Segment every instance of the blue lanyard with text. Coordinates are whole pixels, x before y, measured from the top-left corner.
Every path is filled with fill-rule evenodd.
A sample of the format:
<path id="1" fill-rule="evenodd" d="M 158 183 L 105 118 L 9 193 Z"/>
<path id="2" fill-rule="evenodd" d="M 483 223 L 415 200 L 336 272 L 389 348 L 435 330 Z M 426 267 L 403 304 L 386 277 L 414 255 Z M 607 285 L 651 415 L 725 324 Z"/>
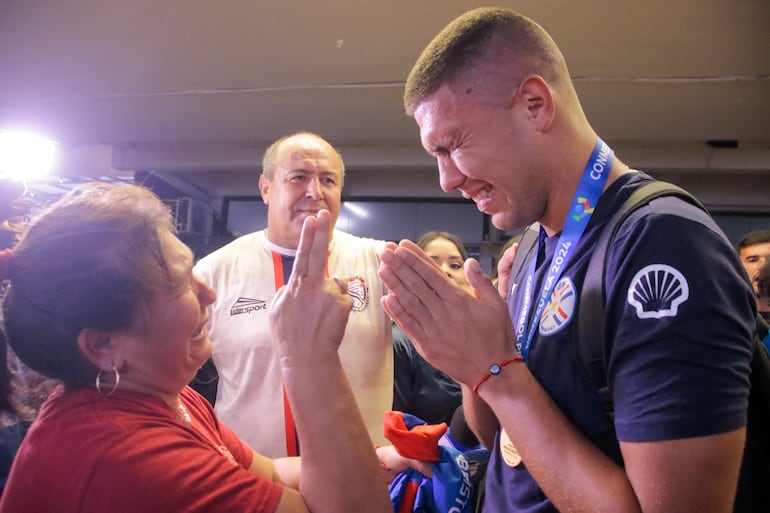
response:
<path id="1" fill-rule="evenodd" d="M 527 362 L 529 358 L 530 346 L 540 322 L 540 318 L 561 273 L 569 261 L 589 221 L 603 189 L 614 160 L 614 152 L 606 143 L 599 138 L 586 166 L 574 197 L 555 251 L 550 263 L 537 306 L 527 330 L 527 317 L 532 299 L 532 288 L 538 254 L 545 239 L 545 231 L 541 225 L 538 243 L 538 252 L 532 261 L 528 270 L 522 308 L 518 318 L 516 337 L 516 347 Z"/>

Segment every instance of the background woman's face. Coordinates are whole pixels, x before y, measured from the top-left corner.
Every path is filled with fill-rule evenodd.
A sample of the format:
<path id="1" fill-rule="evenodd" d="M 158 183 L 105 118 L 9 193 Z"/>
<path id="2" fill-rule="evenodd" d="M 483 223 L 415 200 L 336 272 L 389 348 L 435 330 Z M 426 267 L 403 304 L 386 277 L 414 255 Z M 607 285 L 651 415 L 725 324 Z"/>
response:
<path id="1" fill-rule="evenodd" d="M 427 256 L 434 260 L 445 273 L 454 281 L 463 288 L 470 288 L 465 277 L 463 266 L 464 262 L 460 252 L 452 241 L 442 238 L 435 238 L 425 246 L 424 251 Z"/>

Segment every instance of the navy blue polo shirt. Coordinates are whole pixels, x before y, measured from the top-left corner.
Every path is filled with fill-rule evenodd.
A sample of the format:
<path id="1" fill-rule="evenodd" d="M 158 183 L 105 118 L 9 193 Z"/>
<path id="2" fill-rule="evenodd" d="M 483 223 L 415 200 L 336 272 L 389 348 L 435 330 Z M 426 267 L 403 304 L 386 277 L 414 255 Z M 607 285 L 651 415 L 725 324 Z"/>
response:
<path id="1" fill-rule="evenodd" d="M 731 431 L 746 425 L 752 333 L 755 325 L 753 292 L 745 278 L 735 251 L 712 219 L 699 209 L 675 197 L 660 197 L 636 212 L 623 224 L 610 250 L 605 280 L 607 293 L 605 336 L 611 344 L 608 376 L 615 412 L 614 425 L 601 409 L 596 389 L 585 381 L 578 369 L 570 341 L 576 334 L 579 294 L 591 253 L 605 223 L 636 188 L 651 179 L 647 174 L 635 172 L 621 176 L 602 194 L 587 228 L 555 287 L 530 347 L 528 368 L 577 429 L 614 460 L 622 464 L 618 440 L 633 442 L 658 441 L 703 436 Z M 514 467 L 515 459 L 504 457 L 505 449 L 498 432 L 487 473 L 484 513 L 535 512 L 556 512 L 527 470 L 525 461 Z M 535 273 L 533 294 L 536 299 L 560 236 L 547 237 Z M 512 283 L 517 283 L 510 301 L 511 312 L 520 312 L 524 301 L 524 281 L 530 262 L 526 261 Z"/>

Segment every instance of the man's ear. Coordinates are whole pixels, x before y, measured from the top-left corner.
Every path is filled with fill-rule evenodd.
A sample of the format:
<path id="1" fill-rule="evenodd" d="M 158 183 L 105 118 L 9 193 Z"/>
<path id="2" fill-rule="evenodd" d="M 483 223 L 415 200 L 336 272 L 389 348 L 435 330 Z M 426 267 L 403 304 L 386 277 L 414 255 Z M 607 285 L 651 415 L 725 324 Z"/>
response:
<path id="1" fill-rule="evenodd" d="M 259 188 L 262 200 L 265 205 L 269 205 L 268 199 L 268 195 L 270 182 L 264 175 L 260 175 L 259 180 Z"/>
<path id="2" fill-rule="evenodd" d="M 543 78 L 537 75 L 530 75 L 521 82 L 518 92 L 519 101 L 523 102 L 528 118 L 537 125 L 538 129 L 542 131 L 547 130 L 553 122 L 555 114 L 555 107 L 553 95 L 548 85 Z"/>
<path id="3" fill-rule="evenodd" d="M 77 342 L 80 349 L 89 361 L 99 368 L 105 371 L 110 371 L 115 367 L 120 368 L 122 365 L 122 360 L 120 356 L 120 345 L 113 332 L 104 330 L 92 329 L 83 329 L 78 335 Z"/>

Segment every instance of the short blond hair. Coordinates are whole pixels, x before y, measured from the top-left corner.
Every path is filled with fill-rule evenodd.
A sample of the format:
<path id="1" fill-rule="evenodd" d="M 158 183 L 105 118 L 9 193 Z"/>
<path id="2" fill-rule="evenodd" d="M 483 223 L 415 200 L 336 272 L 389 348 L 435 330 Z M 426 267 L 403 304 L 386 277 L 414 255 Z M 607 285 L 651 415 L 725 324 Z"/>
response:
<path id="1" fill-rule="evenodd" d="M 536 73 L 553 85 L 569 83 L 569 75 L 564 58 L 554 41 L 542 27 L 533 20 L 510 9 L 494 7 L 471 10 L 452 21 L 428 44 L 412 68 L 405 85 L 404 102 L 406 113 L 411 116 L 418 105 L 443 85 L 462 85 L 467 91 L 498 93 L 500 87 L 506 87 L 513 82 L 517 83 L 526 76 Z"/>

